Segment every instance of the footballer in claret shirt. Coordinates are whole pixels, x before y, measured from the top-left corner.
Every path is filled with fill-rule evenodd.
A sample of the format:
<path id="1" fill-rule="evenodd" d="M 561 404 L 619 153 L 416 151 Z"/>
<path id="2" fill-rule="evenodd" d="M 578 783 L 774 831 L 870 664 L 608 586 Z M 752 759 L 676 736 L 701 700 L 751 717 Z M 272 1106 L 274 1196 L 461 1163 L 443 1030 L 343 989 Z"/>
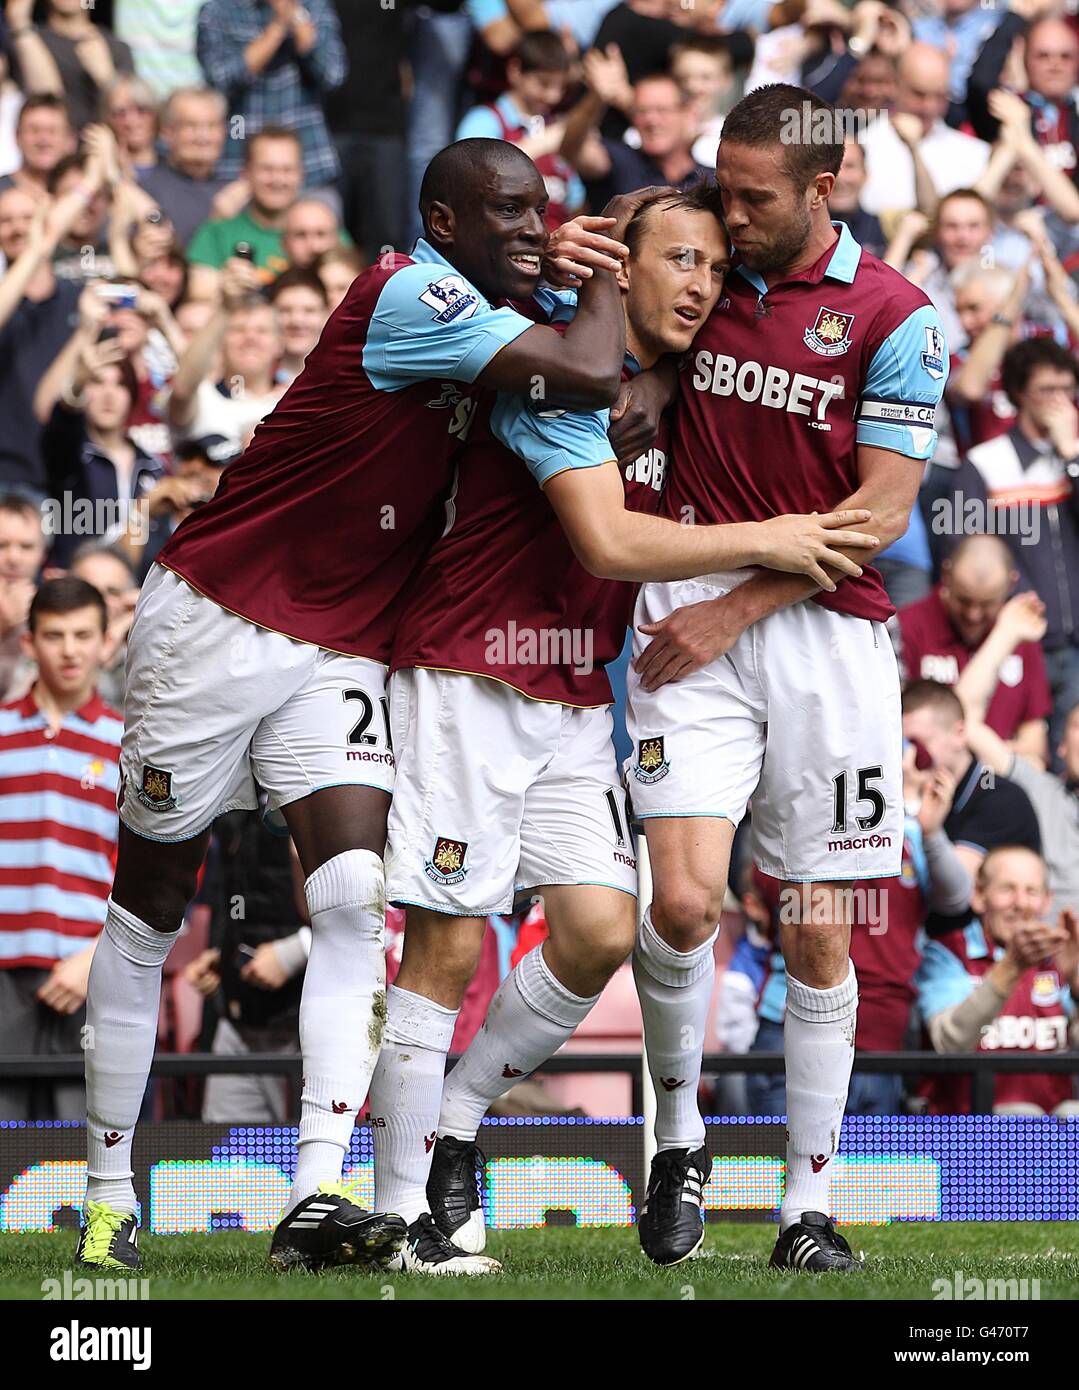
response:
<path id="1" fill-rule="evenodd" d="M 304 870 L 313 937 L 300 1014 L 305 1066 L 297 1172 L 288 1208 L 270 1249 L 275 1268 L 318 1267 L 395 1250 L 406 1230 L 399 1217 L 368 1217 L 340 1189 L 340 1164 L 378 1055 L 384 982 L 382 857 L 394 762 L 386 715 L 386 666 L 402 594 L 443 525 L 455 447 L 467 426 L 477 384 L 526 392 L 540 376 L 552 401 L 568 407 L 609 405 L 618 390 L 625 335 L 613 258 L 582 286 L 580 311 L 563 336 L 500 302 L 534 293 L 547 243 L 544 182 L 530 159 L 506 142 L 478 140 L 451 145 L 430 163 L 420 194 L 426 234 L 410 257 L 391 255 L 356 279 L 297 378 L 209 503 L 185 521 L 162 551 L 142 592 L 129 641 L 126 715 L 119 800 L 122 825 L 116 879 L 90 982 L 88 1016 L 98 1043 L 87 1055 L 89 1180 L 79 1259 L 94 1265 L 137 1265 L 130 1143 L 153 1052 L 162 964 L 193 892 L 212 822 L 227 810 L 256 807 L 255 780 L 288 823 Z"/>
<path id="2" fill-rule="evenodd" d="M 711 946 L 720 916 L 732 838 L 752 794 L 755 861 L 761 871 L 792 887 L 783 945 L 789 979 L 785 1040 L 789 1129 L 787 1180 L 773 1265 L 807 1271 L 855 1269 L 857 1263 L 828 1216 L 830 1165 L 838 1146 L 853 1052 L 858 983 L 850 959 L 845 884 L 900 873 L 903 842 L 900 692 L 895 656 L 883 625 L 893 611 L 879 573 L 869 565 L 827 590 L 787 576 L 716 574 L 641 587 L 628 689 L 628 787 L 649 839 L 654 899 L 644 915 L 635 960 L 658 1109 L 649 1205 L 680 1189 L 686 1204 L 711 1171 L 696 1099 L 712 972 Z M 735 257 L 724 291 L 679 371 L 664 514 L 696 523 L 741 522 L 844 505 L 871 507 L 870 530 L 885 547 L 904 533 L 935 438 L 935 413 L 949 368 L 938 314 L 922 292 L 858 245 L 846 224 L 830 222 L 827 201 L 843 156 L 843 126 L 828 105 L 804 89 L 777 83 L 751 92 L 726 116 L 717 158 L 718 190 Z M 671 1217 L 666 1263 L 686 1255 Z M 789 131 L 810 113 L 810 131 Z M 812 919 L 800 916 L 812 889 Z"/>

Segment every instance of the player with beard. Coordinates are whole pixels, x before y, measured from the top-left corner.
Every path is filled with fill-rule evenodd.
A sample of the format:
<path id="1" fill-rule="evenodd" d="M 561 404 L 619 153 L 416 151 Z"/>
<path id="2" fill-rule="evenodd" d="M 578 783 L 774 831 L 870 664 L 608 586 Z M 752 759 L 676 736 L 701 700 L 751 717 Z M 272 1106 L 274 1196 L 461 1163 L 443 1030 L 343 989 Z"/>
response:
<path id="1" fill-rule="evenodd" d="M 755 563 L 815 575 L 831 587 L 820 565 L 836 559 L 829 539 L 849 517 L 791 516 L 736 526 L 689 527 L 656 517 L 665 471 L 665 442 L 619 471 L 606 434 L 605 412 L 587 415 L 531 408 L 521 397 L 504 395 L 478 410 L 462 460 L 450 526 L 429 555 L 398 626 L 392 661 L 391 720 L 399 760 L 387 851 L 387 897 L 408 909 L 402 970 L 388 993 L 386 1036 L 370 1094 L 376 1158 L 376 1202 L 405 1216 L 410 1233 L 398 1259 L 402 1268 L 437 1274 L 491 1274 L 476 1186 L 478 1126 L 493 1101 L 557 1050 L 586 1016 L 609 978 L 633 950 L 636 868 L 611 736 L 611 687 L 605 668 L 621 651 L 638 578 L 670 578 Z M 721 292 L 730 252 L 710 197 L 690 192 L 651 196 L 625 229 L 630 253 L 622 283 L 627 326 L 627 376 L 665 353 L 686 351 Z M 542 892 L 551 937 L 502 982 L 479 1033 L 443 1088 L 446 1056 L 464 992 L 478 962 L 488 914 L 508 911 L 518 891 Z"/>
<path id="2" fill-rule="evenodd" d="M 286 1215 L 275 1233 L 270 1260 L 278 1269 L 391 1255 L 405 1234 L 400 1217 L 366 1214 L 340 1185 L 343 1158 L 378 1055 L 384 1014 L 384 841 L 394 766 L 385 713 L 386 669 L 402 594 L 442 527 L 455 446 L 467 424 L 478 386 L 528 392 L 538 377 L 562 407 L 605 406 L 617 391 L 625 345 L 615 260 L 594 251 L 601 239 L 579 228 L 574 235 L 597 272 L 585 271 L 580 312 L 564 335 L 496 302 L 533 295 L 546 245 L 544 182 L 530 159 L 504 141 L 474 140 L 451 145 L 430 163 L 421 193 L 425 233 L 410 257 L 391 255 L 356 280 L 297 378 L 210 502 L 184 521 L 164 549 L 143 588 L 130 637 L 119 802 L 121 825 L 115 880 L 89 983 L 87 1073 L 89 1179 L 78 1257 L 85 1265 L 132 1268 L 138 1264 L 131 1145 L 154 1050 L 162 967 L 192 897 L 213 821 L 229 809 L 256 807 L 255 780 L 286 820 L 305 873 L 313 937 L 299 1017 L 304 1073 L 298 1165 Z"/>
<path id="3" fill-rule="evenodd" d="M 884 622 L 893 613 L 878 572 L 868 567 L 829 593 L 802 577 L 716 573 L 699 580 L 644 585 L 638 600 L 635 660 L 627 683 L 632 751 L 626 770 L 634 809 L 645 825 L 655 887 L 634 948 L 634 967 L 657 1102 L 657 1147 L 639 1228 L 644 1251 L 661 1265 L 682 1260 L 701 1243 L 699 1195 L 712 1169 L 696 1099 L 714 972 L 713 945 L 723 901 L 732 839 L 752 794 L 756 865 L 783 883 L 782 945 L 789 979 L 785 1039 L 788 1134 L 786 1183 L 773 1267 L 836 1271 L 859 1267 L 828 1216 L 831 1161 L 837 1150 L 852 1062 L 857 986 L 849 957 L 851 881 L 899 874 L 903 836 L 899 680 Z M 881 548 L 902 535 L 935 439 L 934 413 L 949 366 L 939 321 L 926 296 L 857 245 L 846 226 L 831 223 L 827 204 L 843 154 L 843 130 L 828 105 L 801 88 L 778 84 L 754 90 L 727 116 L 719 147 L 716 179 L 736 261 L 679 377 L 665 515 L 708 523 L 736 522 L 839 507 L 868 507 Z"/>

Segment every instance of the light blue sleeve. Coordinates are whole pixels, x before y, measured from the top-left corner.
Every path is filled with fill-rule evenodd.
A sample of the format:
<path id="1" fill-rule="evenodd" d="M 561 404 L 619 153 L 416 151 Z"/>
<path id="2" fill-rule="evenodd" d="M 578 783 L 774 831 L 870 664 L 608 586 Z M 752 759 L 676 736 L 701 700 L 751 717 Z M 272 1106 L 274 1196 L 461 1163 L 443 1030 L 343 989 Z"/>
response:
<path id="1" fill-rule="evenodd" d="M 538 485 L 542 487 L 557 474 L 570 469 L 593 468 L 614 460 L 615 454 L 607 437 L 608 410 L 590 413 L 533 409 L 522 397 L 500 393 L 491 417 L 491 430 L 497 439 L 523 460 Z"/>
<path id="2" fill-rule="evenodd" d="M 762 33 L 769 30 L 768 16 L 774 0 L 728 0 L 719 17 L 723 30 L 727 31 L 740 30 L 752 30 Z"/>
<path id="3" fill-rule="evenodd" d="M 466 0 L 464 7 L 465 12 L 476 28 L 481 30 L 491 23 L 508 15 L 508 8 L 504 0 Z"/>
<path id="4" fill-rule="evenodd" d="M 922 960 L 913 980 L 918 993 L 918 1010 L 926 1022 L 937 1014 L 962 1002 L 975 990 L 979 981 L 969 973 L 957 956 L 938 941 L 930 940 L 925 943 Z"/>
<path id="5" fill-rule="evenodd" d="M 398 270 L 385 282 L 372 315 L 362 361 L 369 378 L 377 390 L 392 391 L 402 389 L 415 381 L 442 377 L 472 383 L 501 348 L 512 342 L 534 325 L 532 320 L 507 307 L 494 309 L 470 283 L 444 266 L 416 263 Z"/>
<path id="6" fill-rule="evenodd" d="M 488 107 L 478 106 L 467 112 L 458 125 L 455 135 L 456 140 L 471 138 L 483 138 L 498 139 L 502 138 L 502 128 L 494 111 Z"/>
<path id="7" fill-rule="evenodd" d="M 541 287 L 534 292 L 533 299 L 544 313 L 549 324 L 571 322 L 577 310 L 577 292 L 573 290 L 559 290 L 547 287 Z"/>
<path id="8" fill-rule="evenodd" d="M 948 352 L 938 314 L 930 304 L 913 311 L 881 344 L 870 363 L 856 412 L 856 437 L 858 443 L 893 450 L 915 459 L 930 460 L 937 442 L 935 416 L 949 371 Z"/>

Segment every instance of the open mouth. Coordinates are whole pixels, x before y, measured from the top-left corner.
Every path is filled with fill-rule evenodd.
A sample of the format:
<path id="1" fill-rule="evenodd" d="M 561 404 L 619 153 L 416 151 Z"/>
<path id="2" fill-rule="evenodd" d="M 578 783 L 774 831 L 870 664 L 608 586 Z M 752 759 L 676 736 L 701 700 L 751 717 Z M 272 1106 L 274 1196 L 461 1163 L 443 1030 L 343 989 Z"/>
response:
<path id="1" fill-rule="evenodd" d="M 700 310 L 686 306 L 676 306 L 674 310 L 675 315 L 684 323 L 690 326 L 694 326 L 700 322 L 702 316 Z"/>
<path id="2" fill-rule="evenodd" d="M 519 269 L 528 275 L 538 277 L 540 272 L 541 260 L 539 253 L 512 253 L 509 257 L 510 261 Z"/>

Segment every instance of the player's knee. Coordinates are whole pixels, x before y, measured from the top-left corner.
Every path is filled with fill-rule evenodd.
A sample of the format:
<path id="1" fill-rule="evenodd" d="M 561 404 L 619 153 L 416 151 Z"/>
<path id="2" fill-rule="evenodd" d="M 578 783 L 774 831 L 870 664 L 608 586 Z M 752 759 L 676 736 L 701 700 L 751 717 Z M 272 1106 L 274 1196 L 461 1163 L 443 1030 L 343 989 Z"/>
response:
<path id="1" fill-rule="evenodd" d="M 190 875 L 163 877 L 155 881 L 145 881 L 118 892 L 115 888 L 113 895 L 116 902 L 155 931 L 170 932 L 177 931 L 182 924 L 185 912 L 197 889 L 197 872 Z"/>
<path id="2" fill-rule="evenodd" d="M 570 943 L 560 942 L 560 955 L 569 957 L 569 961 L 575 970 L 589 975 L 597 986 L 590 992 L 597 992 L 629 957 L 633 949 L 637 925 L 631 913 L 605 923 L 598 923 L 592 931 Z"/>
<path id="3" fill-rule="evenodd" d="M 401 988 L 422 994 L 449 1008 L 457 1008 L 478 966 L 483 944 L 483 932 L 471 919 L 455 919 L 439 914 L 418 914 L 410 910 L 406 926 L 401 967 L 395 983 Z"/>
<path id="4" fill-rule="evenodd" d="M 655 896 L 651 909 L 652 924 L 663 940 L 676 951 L 689 952 L 713 936 L 720 919 L 723 894 L 707 884 L 684 881 L 678 887 Z"/>

